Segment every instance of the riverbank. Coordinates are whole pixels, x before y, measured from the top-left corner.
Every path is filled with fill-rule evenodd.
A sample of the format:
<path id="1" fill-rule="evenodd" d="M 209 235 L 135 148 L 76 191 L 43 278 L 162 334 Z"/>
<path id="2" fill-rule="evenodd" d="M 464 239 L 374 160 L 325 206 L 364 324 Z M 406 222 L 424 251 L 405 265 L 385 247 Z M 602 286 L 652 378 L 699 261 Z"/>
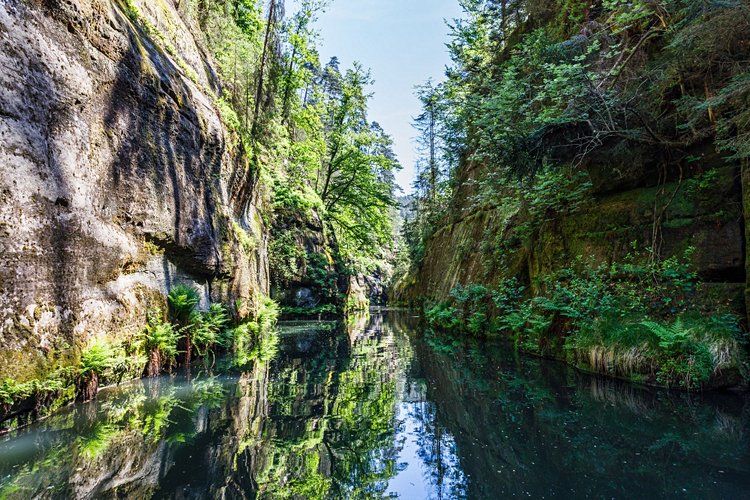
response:
<path id="1" fill-rule="evenodd" d="M 518 351 L 564 361 L 582 370 L 648 385 L 692 391 L 726 388 L 747 389 L 750 364 L 743 321 L 729 305 L 706 292 L 711 289 L 692 272 L 688 261 L 675 258 L 651 263 L 637 260 L 596 267 L 582 260 L 575 265 L 551 272 L 529 289 L 514 278 L 502 280 L 494 287 L 475 284 L 453 287 L 447 300 L 425 303 L 425 318 L 432 327 L 475 337 L 499 337 L 509 340 Z"/>

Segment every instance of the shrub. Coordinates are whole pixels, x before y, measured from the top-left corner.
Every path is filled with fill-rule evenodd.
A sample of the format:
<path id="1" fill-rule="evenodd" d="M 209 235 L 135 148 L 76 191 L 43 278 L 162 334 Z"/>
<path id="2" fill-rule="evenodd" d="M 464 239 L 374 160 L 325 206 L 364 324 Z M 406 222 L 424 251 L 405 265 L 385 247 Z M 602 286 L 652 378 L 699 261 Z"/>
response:
<path id="1" fill-rule="evenodd" d="M 479 285 L 457 286 L 451 292 L 449 300 L 427 307 L 425 316 L 430 325 L 437 328 L 461 331 L 474 335 L 504 331 L 519 349 L 537 354 L 567 355 L 577 365 L 601 372 L 690 389 L 700 388 L 710 381 L 712 375 L 726 369 L 736 370 L 747 379 L 748 363 L 742 347 L 747 342 L 737 319 L 730 314 L 700 309 L 696 298 L 697 276 L 688 266 L 692 251 L 689 247 L 683 257 L 653 262 L 630 255 L 623 262 L 608 266 L 591 266 L 579 259 L 570 266 L 550 274 L 537 284 L 539 295 L 531 298 L 516 278 L 502 280 L 492 292 Z"/>
<path id="2" fill-rule="evenodd" d="M 323 253 L 309 252 L 305 254 L 306 277 L 318 291 L 319 296 L 329 301 L 333 301 L 337 298 L 338 290 L 336 282 L 337 277 L 336 273 L 332 271 L 328 256 Z"/>
<path id="3" fill-rule="evenodd" d="M 297 244 L 294 233 L 290 230 L 280 233 L 271 239 L 269 250 L 269 265 L 274 285 L 283 288 L 296 279 L 300 273 L 300 270 L 305 262 L 305 252 Z"/>
<path id="4" fill-rule="evenodd" d="M 278 304 L 268 297 L 261 297 L 261 302 L 256 319 L 260 331 L 263 332 L 271 331 L 276 326 L 280 313 L 280 308 Z"/>
<path id="5" fill-rule="evenodd" d="M 12 379 L 5 379 L 0 385 L 0 402 L 8 405 L 13 404 L 15 400 L 28 398 L 34 393 L 37 381 L 32 381 L 24 383 L 19 383 Z"/>
<path id="6" fill-rule="evenodd" d="M 713 315 L 707 318 L 686 316 L 678 316 L 672 323 L 666 323 L 647 320 L 640 323 L 653 337 L 652 341 L 655 356 L 658 362 L 657 379 L 661 385 L 672 386 L 676 385 L 688 389 L 700 388 L 709 381 L 712 373 L 728 365 L 735 364 L 738 360 L 731 360 L 726 357 L 738 352 L 737 345 L 727 345 L 727 341 L 733 344 L 735 327 L 729 327 L 726 316 L 718 317 Z"/>
<path id="7" fill-rule="evenodd" d="M 481 285 L 474 284 L 463 286 L 459 284 L 450 291 L 450 300 L 445 302 L 436 304 L 426 310 L 426 318 L 432 326 L 445 329 L 457 329 L 475 335 L 487 331 L 489 326 L 487 305 L 489 297 L 488 289 Z"/>
<path id="8" fill-rule="evenodd" d="M 492 300 L 495 307 L 501 314 L 507 314 L 513 312 L 521 301 L 524 295 L 526 288 L 519 282 L 517 278 L 513 277 L 501 281 L 492 293 Z"/>
<path id="9" fill-rule="evenodd" d="M 246 366 L 250 362 L 257 361 L 266 362 L 275 356 L 278 346 L 278 336 L 275 331 L 275 327 L 280 312 L 278 304 L 268 297 L 262 297 L 258 312 L 254 320 L 245 322 L 226 332 L 227 343 L 233 345 L 234 357 L 234 365 L 240 367 Z"/>
<path id="10" fill-rule="evenodd" d="M 427 308 L 425 311 L 425 317 L 430 325 L 438 328 L 450 330 L 457 329 L 461 326 L 458 310 L 451 306 L 449 302 L 442 302 Z"/>
<path id="11" fill-rule="evenodd" d="M 288 210 L 305 216 L 305 220 L 311 220 L 311 209 L 320 212 L 324 210 L 322 202 L 318 194 L 307 185 L 303 185 L 298 188 L 292 187 L 288 179 L 280 179 L 278 178 L 274 180 L 273 202 L 274 210 Z"/>
<path id="12" fill-rule="evenodd" d="M 552 323 L 548 316 L 543 314 L 536 309 L 533 301 L 524 301 L 501 316 L 498 322 L 498 330 L 510 332 L 510 337 L 516 347 L 527 352 L 536 353 L 541 353 L 541 341 L 543 336 L 547 331 Z"/>

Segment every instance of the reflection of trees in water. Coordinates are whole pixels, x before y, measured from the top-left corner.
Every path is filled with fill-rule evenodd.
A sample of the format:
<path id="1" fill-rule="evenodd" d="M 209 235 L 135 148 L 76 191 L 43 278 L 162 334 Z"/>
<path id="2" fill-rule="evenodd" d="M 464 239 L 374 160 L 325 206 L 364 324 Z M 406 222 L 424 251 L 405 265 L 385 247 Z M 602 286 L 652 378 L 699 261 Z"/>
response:
<path id="1" fill-rule="evenodd" d="M 701 399 L 690 393 L 656 391 L 641 387 L 622 381 L 604 377 L 595 376 L 579 381 L 580 392 L 585 392 L 586 386 L 590 387 L 590 398 L 584 396 L 581 401 L 582 406 L 588 404 L 587 409 L 594 405 L 604 405 L 634 414 L 647 421 L 656 419 L 667 410 L 678 412 L 690 421 L 701 422 L 701 435 L 709 436 L 710 441 L 721 440 L 733 443 L 744 440 L 750 409 L 750 405 L 744 403 L 743 399 L 738 397 L 727 397 L 721 394 L 706 394 Z"/>
<path id="2" fill-rule="evenodd" d="M 749 408 L 745 398 L 719 395 L 698 396 L 641 389 L 631 384 L 585 376 L 560 364 L 531 359 L 494 345 L 439 337 L 418 338 L 411 315 L 389 314 L 388 318 L 354 319 L 339 331 L 325 323 L 317 333 L 307 324 L 280 336 L 279 349 L 272 359 L 260 355 L 239 374 L 219 376 L 198 372 L 188 379 L 162 378 L 137 382 L 109 391 L 100 400 L 62 412 L 17 435 L 31 444 L 11 450 L 8 443 L 0 443 L 0 498 L 61 497 L 256 497 L 266 498 L 377 497 L 386 493 L 388 481 L 399 471 L 398 456 L 403 446 L 396 434 L 406 425 L 395 412 L 399 400 L 407 413 L 399 416 L 416 426 L 418 455 L 426 475 L 424 479 L 437 497 L 496 498 L 513 494 L 539 496 L 555 492 L 585 496 L 641 496 L 654 491 L 667 496 L 686 487 L 692 496 L 736 497 L 731 485 L 747 484 Z"/>
<path id="3" fill-rule="evenodd" d="M 748 464 L 748 407 L 746 398 L 720 394 L 699 396 L 640 388 L 631 384 L 586 376 L 563 365 L 512 354 L 505 349 L 463 341 L 442 337 L 414 343 L 421 371 L 427 382 L 427 399 L 435 404 L 425 411 L 425 437 L 422 443 L 423 458 L 434 476 L 443 473 L 436 459 L 437 437 L 449 433 L 455 440 L 460 469 L 468 476 L 468 498 L 493 498 L 510 495 L 544 496 L 553 491 L 559 494 L 604 496 L 673 495 L 685 489 L 694 495 L 732 496 L 745 477 Z"/>
<path id="4" fill-rule="evenodd" d="M 323 335 L 313 343 L 298 341 L 293 348 L 281 353 L 272 370 L 273 375 L 268 397 L 271 404 L 271 413 L 266 425 L 263 443 L 269 446 L 272 460 L 255 473 L 261 496 L 316 498 L 330 496 L 339 498 L 377 496 L 383 494 L 389 479 L 395 474 L 398 451 L 395 440 L 396 424 L 395 413 L 396 391 L 393 366 L 395 356 L 393 339 L 382 336 L 382 329 L 365 317 L 351 317 L 345 324 L 346 336 L 338 334 Z"/>
<path id="5" fill-rule="evenodd" d="M 425 401 L 411 405 L 409 417 L 418 423 L 417 434 L 418 457 L 422 460 L 425 472 L 424 481 L 429 485 L 437 498 L 463 498 L 466 494 L 465 488 L 466 480 L 457 453 L 455 440 L 448 429 L 444 428 L 444 424 L 439 421 L 436 407 L 433 402 Z"/>
<path id="6" fill-rule="evenodd" d="M 466 480 L 458 460 L 455 440 L 450 431 L 438 417 L 437 405 L 428 398 L 427 382 L 423 377 L 420 368 L 422 361 L 415 356 L 415 333 L 419 320 L 409 311 L 389 311 L 384 322 L 381 316 L 381 327 L 384 337 L 393 339 L 393 343 L 396 354 L 391 361 L 396 365 L 393 369 L 396 374 L 398 393 L 398 400 L 403 403 L 401 407 L 405 414 L 401 417 L 408 419 L 410 424 L 417 427 L 411 430 L 416 434 L 417 455 L 422 462 L 423 480 L 437 498 L 457 498 L 464 497 Z"/>
<path id="7" fill-rule="evenodd" d="M 362 321 L 350 323 L 348 335 L 330 331 L 284 340 L 284 347 L 270 363 L 258 356 L 250 369 L 229 380 L 218 377 L 193 376 L 189 383 L 175 383 L 167 378 L 144 380 L 116 390 L 98 401 L 56 416 L 42 424 L 55 432 L 34 434 L 39 443 L 10 481 L 2 480 L 0 497 L 25 498 L 39 494 L 51 496 L 104 496 L 124 493 L 137 497 L 187 495 L 189 491 L 234 497 L 246 495 L 300 497 L 380 495 L 396 470 L 395 421 L 395 385 L 393 377 L 393 345 Z M 0 459 L 2 478 L 8 476 Z"/>

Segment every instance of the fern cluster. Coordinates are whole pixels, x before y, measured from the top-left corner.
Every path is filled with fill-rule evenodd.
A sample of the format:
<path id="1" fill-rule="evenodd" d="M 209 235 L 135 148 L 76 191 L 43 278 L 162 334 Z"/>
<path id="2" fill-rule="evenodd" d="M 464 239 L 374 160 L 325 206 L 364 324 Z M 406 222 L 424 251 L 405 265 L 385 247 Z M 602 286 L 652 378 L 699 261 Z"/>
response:
<path id="1" fill-rule="evenodd" d="M 160 309 L 156 308 L 148 312 L 147 324 L 141 332 L 138 340 L 143 350 L 147 353 L 157 351 L 169 361 L 173 361 L 178 353 L 177 346 L 179 340 L 181 336 L 180 328 L 176 327 L 172 324 L 164 320 L 163 315 Z"/>
<path id="2" fill-rule="evenodd" d="M 728 371 L 747 377 L 747 361 L 742 347 L 746 338 L 736 317 L 713 304 L 702 304 L 698 296 L 699 281 L 687 264 L 691 251 L 682 259 L 672 258 L 648 264 L 638 264 L 632 259 L 610 266 L 594 267 L 582 261 L 551 274 L 536 284 L 537 294 L 533 295 L 515 278 L 503 280 L 493 290 L 479 285 L 458 286 L 453 289 L 450 299 L 427 307 L 424 315 L 429 324 L 438 329 L 455 330 L 474 335 L 505 335 L 520 349 L 535 354 L 566 357 L 579 366 L 619 376 L 689 389 L 697 389 L 709 383 L 713 376 Z"/>
<path id="3" fill-rule="evenodd" d="M 200 296 L 197 290 L 191 286 L 183 284 L 178 284 L 171 288 L 167 297 L 171 313 L 176 320 L 186 324 L 189 319 L 191 314 L 200 301 Z"/>

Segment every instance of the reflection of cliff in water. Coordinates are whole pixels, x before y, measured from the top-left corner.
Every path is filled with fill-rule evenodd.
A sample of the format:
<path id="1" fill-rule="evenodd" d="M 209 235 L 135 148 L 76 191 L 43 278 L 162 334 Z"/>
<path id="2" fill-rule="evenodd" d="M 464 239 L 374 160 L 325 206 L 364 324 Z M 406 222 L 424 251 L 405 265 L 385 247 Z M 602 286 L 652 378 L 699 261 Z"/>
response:
<path id="1" fill-rule="evenodd" d="M 445 432 L 455 439 L 459 471 L 440 471 L 437 445 L 426 446 L 427 458 L 435 463 L 433 479 L 462 473 L 468 477 L 466 491 L 469 498 L 495 498 L 513 495 L 537 497 L 550 495 L 612 497 L 693 495 L 736 496 L 738 485 L 747 484 L 748 460 L 748 407 L 746 398 L 731 394 L 696 395 L 649 390 L 615 380 L 587 376 L 564 365 L 517 355 L 508 349 L 433 337 L 425 343 L 416 342 L 416 357 L 426 380 L 427 399 L 435 403 L 435 414 L 427 414 L 434 437 Z"/>
<path id="2" fill-rule="evenodd" d="M 389 312 L 353 318 L 344 323 L 290 323 L 280 327 L 278 347 L 239 372 L 203 368 L 191 374 L 139 381 L 105 391 L 98 401 L 70 408 L 0 441 L 0 498 L 216 497 L 237 498 L 325 498 L 376 497 L 394 493 L 410 498 L 497 498 L 511 495 L 552 496 L 690 496 L 739 497 L 748 488 L 748 406 L 743 396 L 720 394 L 703 396 L 647 390 L 612 380 L 586 376 L 561 364 L 521 356 L 502 346 L 418 333 L 417 319 L 409 313 Z"/>
<path id="3" fill-rule="evenodd" d="M 215 376 L 198 375 L 189 382 L 175 382 L 165 378 L 139 381 L 109 391 L 101 400 L 67 410 L 18 435 L 15 439 L 0 444 L 0 475 L 13 478 L 0 484 L 0 498 L 55 498 L 150 497 L 158 492 L 162 483 L 181 465 L 181 450 L 186 447 L 204 450 L 205 456 L 195 455 L 196 473 L 200 474 L 206 458 L 214 453 L 219 444 L 206 446 L 206 436 L 213 435 L 218 410 L 237 401 L 233 398 L 225 399 L 228 394 L 227 381 Z M 187 476 L 191 482 L 200 480 L 195 475 Z M 222 464 L 213 460 L 214 469 Z"/>
<path id="4" fill-rule="evenodd" d="M 0 446 L 0 477 L 12 476 L 12 480 L 0 482 L 0 497 L 52 497 L 165 496 L 170 497 L 339 496 L 382 493 L 395 469 L 395 383 L 388 363 L 395 357 L 378 336 L 365 331 L 368 322 L 351 323 L 347 332 L 341 332 L 334 324 L 281 328 L 281 350 L 272 362 L 255 364 L 252 369 L 237 375 L 217 376 L 198 373 L 188 380 L 164 378 L 137 382 L 105 392 L 99 400 L 61 413 Z"/>

